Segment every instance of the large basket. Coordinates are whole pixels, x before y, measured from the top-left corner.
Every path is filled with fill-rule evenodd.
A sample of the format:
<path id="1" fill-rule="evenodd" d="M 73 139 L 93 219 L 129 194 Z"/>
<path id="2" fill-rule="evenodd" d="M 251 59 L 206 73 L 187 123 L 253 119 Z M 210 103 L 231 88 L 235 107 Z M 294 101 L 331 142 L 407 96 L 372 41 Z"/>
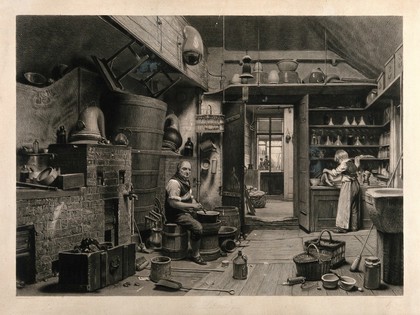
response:
<path id="1" fill-rule="evenodd" d="M 317 247 L 313 244 L 309 244 L 308 249 L 307 247 L 306 252 L 296 255 L 293 259 L 296 265 L 297 272 L 297 276 L 303 276 L 306 280 L 311 281 L 315 281 L 320 280 L 322 275 L 328 273 L 330 270 L 331 259 L 331 255 L 324 253 L 320 253 Z M 310 247 L 314 247 L 317 253 L 315 254 L 309 250 Z"/>
<path id="2" fill-rule="evenodd" d="M 318 238 L 308 240 L 304 242 L 304 249 L 306 250 L 310 244 L 315 244 L 321 253 L 328 253 L 332 255 L 331 264 L 331 268 L 336 268 L 342 265 L 345 261 L 345 241 L 333 240 L 330 230 L 322 230 Z M 325 231 L 329 234 L 329 239 L 323 239 L 322 236 Z"/>
<path id="3" fill-rule="evenodd" d="M 254 208 L 264 208 L 266 204 L 266 196 L 265 192 L 256 190 L 257 191 L 251 190 L 249 194 L 250 196 L 250 200 Z"/>

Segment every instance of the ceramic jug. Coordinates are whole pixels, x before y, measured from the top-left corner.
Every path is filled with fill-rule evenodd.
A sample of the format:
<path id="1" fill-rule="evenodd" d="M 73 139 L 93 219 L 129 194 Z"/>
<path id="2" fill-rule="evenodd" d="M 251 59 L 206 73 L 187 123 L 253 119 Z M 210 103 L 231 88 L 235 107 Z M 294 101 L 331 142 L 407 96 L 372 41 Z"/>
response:
<path id="1" fill-rule="evenodd" d="M 166 118 L 164 128 L 163 143 L 162 147 L 167 148 L 175 152 L 177 152 L 179 148 L 182 144 L 182 137 L 179 131 L 179 124 L 178 117 L 174 114 L 169 114 Z"/>
<path id="2" fill-rule="evenodd" d="M 323 83 L 325 79 L 325 75 L 320 68 L 314 68 L 309 76 L 309 83 Z"/>

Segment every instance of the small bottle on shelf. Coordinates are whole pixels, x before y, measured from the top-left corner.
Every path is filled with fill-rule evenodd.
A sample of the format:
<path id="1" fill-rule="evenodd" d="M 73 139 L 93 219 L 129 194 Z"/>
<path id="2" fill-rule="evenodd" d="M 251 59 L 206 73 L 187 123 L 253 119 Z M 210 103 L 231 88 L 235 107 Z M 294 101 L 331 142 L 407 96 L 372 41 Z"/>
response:
<path id="1" fill-rule="evenodd" d="M 338 134 L 336 141 L 335 140 L 334 145 L 339 146 L 343 145 L 342 144 L 340 137 L 341 138 L 340 134 L 339 136 Z"/>
<path id="2" fill-rule="evenodd" d="M 193 156 L 193 148 L 194 146 L 192 142 L 190 137 L 189 136 L 184 146 L 184 156 Z"/>
<path id="3" fill-rule="evenodd" d="M 312 135 L 311 145 L 318 145 L 318 141 L 316 136 L 314 132 Z"/>

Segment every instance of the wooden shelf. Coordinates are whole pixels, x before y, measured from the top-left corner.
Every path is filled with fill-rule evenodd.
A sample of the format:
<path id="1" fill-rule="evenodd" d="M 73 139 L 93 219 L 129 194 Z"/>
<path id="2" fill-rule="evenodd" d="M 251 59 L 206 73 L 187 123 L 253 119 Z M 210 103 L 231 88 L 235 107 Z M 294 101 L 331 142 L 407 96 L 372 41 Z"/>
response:
<path id="1" fill-rule="evenodd" d="M 392 100 L 398 104 L 395 105 L 400 105 L 401 83 L 401 75 L 399 75 L 391 82 L 389 86 L 378 95 L 374 100 L 374 101 L 369 104 L 365 107 L 366 110 L 369 109 L 379 106 L 384 106 L 389 105 L 389 101 Z"/>
<path id="2" fill-rule="evenodd" d="M 345 129 L 352 128 L 362 128 L 367 129 L 384 128 L 389 123 L 387 123 L 383 125 L 360 125 L 362 126 L 356 125 L 309 125 L 309 128 L 313 128 L 332 129 L 342 129 L 347 128 Z"/>
<path id="3" fill-rule="evenodd" d="M 389 160 L 389 158 L 361 158 L 360 161 L 384 161 Z M 332 161 L 335 159 L 332 157 L 328 158 L 312 158 L 309 160 L 314 161 Z M 354 157 L 351 157 L 351 159 L 354 159 Z"/>
<path id="4" fill-rule="evenodd" d="M 310 145 L 310 147 L 323 148 L 349 148 L 356 149 L 361 148 L 359 149 L 370 148 L 377 148 L 382 147 L 379 145 Z"/>
<path id="5" fill-rule="evenodd" d="M 312 112 L 338 112 L 336 111 L 343 112 L 352 112 L 365 111 L 365 108 L 360 107 L 350 108 L 352 107 L 345 108 L 341 108 L 323 107 L 317 107 L 313 108 L 309 108 L 309 111 Z"/>
<path id="6" fill-rule="evenodd" d="M 337 95 L 341 94 L 345 95 L 358 94 L 366 94 L 372 89 L 377 87 L 377 85 L 372 83 L 351 83 L 345 82 L 347 83 L 297 84 L 240 84 L 230 85 L 223 89 L 204 93 L 206 95 L 224 94 L 227 101 L 232 100 L 236 100 L 242 97 L 242 91 L 243 87 L 247 87 L 249 96 L 283 96 L 289 99 L 299 99 L 305 95 Z"/>

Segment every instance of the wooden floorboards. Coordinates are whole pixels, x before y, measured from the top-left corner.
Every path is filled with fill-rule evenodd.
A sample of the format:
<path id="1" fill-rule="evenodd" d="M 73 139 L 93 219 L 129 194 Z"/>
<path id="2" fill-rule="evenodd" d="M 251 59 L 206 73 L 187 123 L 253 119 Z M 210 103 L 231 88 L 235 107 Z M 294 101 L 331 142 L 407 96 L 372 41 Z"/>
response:
<path id="1" fill-rule="evenodd" d="M 362 293 L 356 289 L 349 292 L 340 289 L 330 290 L 323 288 L 321 281 L 308 281 L 302 285 L 298 284 L 293 286 L 283 285 L 287 278 L 296 276 L 296 267 L 292 259 L 296 255 L 303 252 L 303 245 L 306 240 L 318 237 L 320 233 L 313 233 L 309 235 L 299 230 L 288 231 L 284 230 L 257 230 L 250 233 L 242 249 L 243 253 L 248 257 L 248 276 L 246 280 L 237 280 L 232 278 L 233 272 L 232 261 L 237 253 L 229 256 L 230 263 L 225 272 L 216 274 L 211 272 L 198 282 L 195 286 L 211 288 L 235 289 L 235 295 L 244 296 L 388 296 L 403 295 L 403 287 L 390 285 L 382 283 L 380 290 L 370 290 L 363 288 L 364 275 L 363 270 L 363 258 L 360 265 L 360 271 L 353 273 L 349 271 L 350 265 L 360 252 L 367 235 L 368 231 L 360 231 L 343 235 L 332 234 L 333 239 L 339 239 L 346 242 L 346 264 L 336 269 L 338 274 L 354 277 L 357 282 L 356 286 L 362 288 Z M 370 236 L 362 257 L 364 258 L 376 254 L 376 232 L 374 231 Z M 185 295 L 228 295 L 224 292 L 213 292 L 191 291 Z"/>
<path id="2" fill-rule="evenodd" d="M 402 286 L 394 286 L 383 283 L 379 290 L 368 290 L 347 292 L 340 289 L 330 290 L 323 288 L 321 281 L 309 281 L 302 285 L 298 284 L 293 286 L 283 285 L 287 278 L 296 276 L 296 268 L 293 257 L 303 251 L 304 241 L 311 239 L 318 238 L 319 232 L 309 234 L 297 229 L 292 230 L 255 230 L 250 232 L 246 240 L 242 242 L 240 248 L 248 258 L 248 277 L 244 280 L 233 279 L 233 260 L 237 255 L 237 250 L 226 257 L 221 257 L 214 261 L 209 262 L 207 266 L 200 266 L 188 260 L 172 261 L 171 265 L 172 269 L 171 278 L 182 283 L 185 288 L 206 288 L 230 290 L 235 290 L 235 296 L 400 296 L 404 294 Z M 150 272 L 150 267 L 141 271 L 114 285 L 108 286 L 95 292 L 83 293 L 72 293 L 60 291 L 58 284 L 58 278 L 52 278 L 48 282 L 31 285 L 17 292 L 17 296 L 48 295 L 118 296 L 230 296 L 227 292 L 192 290 L 168 291 L 157 289 L 154 283 L 148 279 Z M 333 239 L 346 241 L 345 253 L 346 264 L 335 270 L 338 274 L 351 276 L 356 279 L 358 287 L 363 287 L 364 276 L 363 269 L 364 259 L 360 264 L 360 272 L 353 273 L 349 271 L 350 265 L 359 254 L 369 230 L 364 230 L 345 234 L 332 234 Z M 368 241 L 362 257 L 376 255 L 376 231 L 373 230 Z M 159 251 L 148 254 L 137 252 L 138 257 L 143 256 L 150 261 L 153 256 L 162 255 Z M 225 268 L 220 265 L 223 260 L 229 261 L 229 265 Z M 177 270 L 177 268 L 190 268 L 188 272 Z M 211 271 L 215 269 L 219 272 Z"/>

